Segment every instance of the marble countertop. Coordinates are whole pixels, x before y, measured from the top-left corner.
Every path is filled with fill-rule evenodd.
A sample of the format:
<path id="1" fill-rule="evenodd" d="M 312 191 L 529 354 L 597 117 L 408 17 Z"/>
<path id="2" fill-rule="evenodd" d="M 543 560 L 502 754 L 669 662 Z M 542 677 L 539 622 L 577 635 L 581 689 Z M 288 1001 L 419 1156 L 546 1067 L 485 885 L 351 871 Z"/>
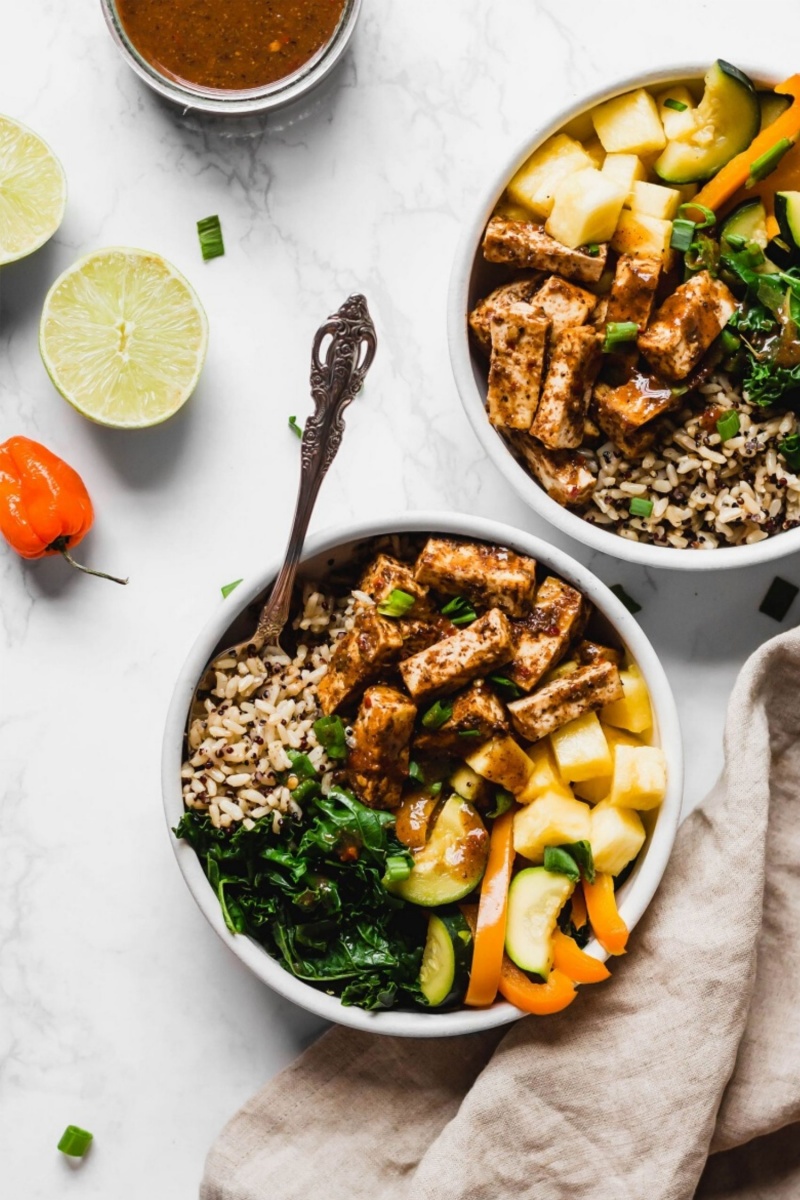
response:
<path id="1" fill-rule="evenodd" d="M 444 300 L 456 240 L 484 179 L 544 115 L 617 76 L 691 57 L 769 63 L 786 75 L 798 64 L 773 57 L 800 37 L 800 16 L 778 0 L 760 0 L 763 35 L 753 28 L 750 4 L 717 5 L 671 0 L 668 17 L 651 5 L 463 0 L 366 1 L 359 31 L 341 70 L 315 106 L 262 124 L 199 123 L 161 104 L 127 69 L 106 32 L 98 0 L 30 0 L 10 17 L 13 36 L 0 37 L 0 109 L 39 130 L 63 160 L 70 188 L 66 219 L 57 237 L 32 259 L 3 270 L 0 294 L 0 438 L 26 432 L 61 453 L 84 475 L 97 506 L 97 525 L 82 549 L 92 563 L 132 579 L 127 590 L 71 573 L 60 560 L 27 565 L 0 546 L 0 854 L 0 1111 L 3 1193 L 24 1200 L 195 1197 L 204 1154 L 224 1120 L 265 1080 L 320 1032 L 320 1024 L 263 988 L 221 945 L 196 908 L 176 868 L 160 806 L 159 759 L 162 723 L 176 670 L 225 583 L 281 550 L 294 500 L 299 449 L 286 417 L 308 411 L 307 361 L 314 328 L 354 289 L 366 292 L 379 329 L 381 346 L 366 392 L 351 408 L 344 446 L 323 490 L 314 528 L 406 508 L 456 509 L 508 521 L 547 536 L 641 601 L 640 621 L 662 654 L 679 703 L 687 751 L 686 806 L 694 806 L 719 774 L 725 704 L 738 669 L 750 652 L 799 616 L 779 625 L 756 610 L 775 573 L 800 584 L 800 555 L 761 569 L 701 576 L 645 571 L 587 551 L 550 530 L 528 511 L 485 458 L 458 404 L 446 350 Z M 90 248 L 132 244 L 163 252 L 195 283 L 209 314 L 212 344 L 194 400 L 166 426 L 139 434 L 103 430 L 82 420 L 53 391 L 37 353 L 37 324 L 45 292 L 57 273 Z M 207 265 L 200 260 L 194 222 L 219 212 L 228 253 Z M 67 1122 L 95 1131 L 91 1155 L 75 1169 L 54 1148 Z"/>

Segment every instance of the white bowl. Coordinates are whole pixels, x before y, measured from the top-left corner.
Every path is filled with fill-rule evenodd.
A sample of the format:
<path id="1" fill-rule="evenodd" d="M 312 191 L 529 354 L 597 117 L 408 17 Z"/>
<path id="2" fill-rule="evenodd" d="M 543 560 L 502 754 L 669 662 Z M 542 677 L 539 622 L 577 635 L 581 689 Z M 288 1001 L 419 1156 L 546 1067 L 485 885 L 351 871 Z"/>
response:
<path id="1" fill-rule="evenodd" d="M 384 534 L 431 532 L 482 539 L 529 555 L 579 589 L 605 618 L 637 662 L 646 681 L 653 705 L 655 740 L 664 748 L 668 765 L 668 792 L 635 869 L 620 891 L 620 912 L 631 930 L 647 908 L 664 872 L 676 833 L 681 807 L 683 775 L 682 745 L 676 708 L 667 677 L 651 644 L 634 618 L 602 582 L 575 560 L 536 537 L 500 523 L 461 515 L 424 512 L 358 524 L 339 532 L 324 532 L 309 540 L 302 561 L 302 573 L 313 577 L 325 574 L 332 559 L 338 563 L 347 561 L 355 544 Z M 471 1033 L 515 1021 L 525 1014 L 505 1001 L 482 1010 L 461 1010 L 447 1013 L 395 1011 L 373 1013 L 342 1005 L 338 1000 L 293 977 L 253 939 L 227 931 L 218 901 L 191 846 L 170 835 L 177 860 L 194 898 L 211 926 L 246 966 L 279 994 L 325 1019 L 362 1030 L 397 1036 L 438 1037 Z M 166 722 L 162 759 L 162 786 L 166 820 L 171 831 L 184 812 L 180 775 L 188 710 L 195 686 L 214 651 L 248 635 L 246 628 L 231 631 L 235 622 L 262 594 L 274 578 L 279 564 L 274 561 L 239 586 L 229 599 L 221 602 L 192 647 L 175 686 Z M 589 949 L 598 959 L 606 956 L 594 941 Z"/>
<path id="2" fill-rule="evenodd" d="M 452 368 L 462 404 L 478 438 L 491 459 L 522 499 L 537 513 L 581 543 L 610 556 L 648 566 L 687 570 L 739 568 L 782 557 L 800 549 L 800 528 L 779 533 L 753 545 L 701 550 L 680 549 L 634 542 L 591 523 L 555 502 L 518 462 L 489 421 L 485 410 L 486 388 L 485 363 L 472 345 L 468 330 L 467 314 L 488 288 L 481 283 L 487 272 L 480 248 L 487 221 L 512 176 L 538 146 L 567 123 L 599 103 L 640 86 L 663 85 L 685 80 L 702 80 L 711 62 L 675 66 L 643 75 L 634 75 L 565 109 L 533 131 L 515 155 L 494 172 L 460 241 L 451 277 L 448 300 L 448 337 Z M 772 86 L 780 80 L 773 70 L 741 66 L 758 85 Z"/>

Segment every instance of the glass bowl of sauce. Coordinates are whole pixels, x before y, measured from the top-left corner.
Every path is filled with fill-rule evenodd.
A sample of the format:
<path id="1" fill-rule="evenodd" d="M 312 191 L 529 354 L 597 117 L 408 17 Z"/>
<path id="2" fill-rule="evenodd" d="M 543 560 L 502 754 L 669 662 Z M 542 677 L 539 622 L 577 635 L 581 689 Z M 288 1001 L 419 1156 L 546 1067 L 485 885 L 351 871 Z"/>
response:
<path id="1" fill-rule="evenodd" d="M 362 0 L 100 0 L 111 34 L 131 67 L 154 90 L 185 108 L 220 114 L 242 115 L 268 111 L 298 100 L 316 87 L 339 62 L 353 34 Z"/>

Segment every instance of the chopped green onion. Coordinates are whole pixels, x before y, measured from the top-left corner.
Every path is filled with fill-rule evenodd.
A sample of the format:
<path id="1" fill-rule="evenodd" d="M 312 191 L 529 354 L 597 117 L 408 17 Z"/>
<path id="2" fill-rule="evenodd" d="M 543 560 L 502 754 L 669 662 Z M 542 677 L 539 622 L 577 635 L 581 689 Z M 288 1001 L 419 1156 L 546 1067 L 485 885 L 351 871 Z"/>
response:
<path id="1" fill-rule="evenodd" d="M 716 421 L 716 427 L 722 443 L 734 438 L 739 432 L 740 428 L 740 422 L 739 413 L 735 410 L 728 410 Z"/>
<path id="2" fill-rule="evenodd" d="M 720 336 L 720 345 L 724 355 L 729 356 L 737 352 L 741 344 L 740 338 L 731 330 L 725 327 Z"/>
<path id="3" fill-rule="evenodd" d="M 452 705 L 442 701 L 437 700 L 425 713 L 422 718 L 422 723 L 424 727 L 430 730 L 438 730 L 451 718 L 453 711 Z"/>
<path id="4" fill-rule="evenodd" d="M 670 241 L 670 247 L 681 252 L 686 252 L 694 239 L 695 229 L 695 223 L 689 220 L 677 218 L 672 222 L 672 231 Z"/>
<path id="5" fill-rule="evenodd" d="M 458 736 L 463 738 L 474 737 L 481 737 L 482 735 L 480 730 L 458 730 Z"/>
<path id="6" fill-rule="evenodd" d="M 57 1146 L 58 1150 L 71 1157 L 84 1157 L 93 1139 L 92 1133 L 73 1125 L 68 1125 L 65 1130 Z"/>
<path id="7" fill-rule="evenodd" d="M 429 789 L 430 796 L 437 796 L 441 793 L 443 784 L 441 780 L 431 785 Z"/>
<path id="8" fill-rule="evenodd" d="M 735 250 L 739 250 L 744 248 L 746 244 L 746 238 L 742 235 L 733 233 L 729 234 L 725 233 L 723 239 L 729 247 Z"/>
<path id="9" fill-rule="evenodd" d="M 642 610 L 642 606 L 631 597 L 625 590 L 621 584 L 615 584 L 610 587 L 610 591 L 617 597 L 630 613 L 634 615 Z"/>
<path id="10" fill-rule="evenodd" d="M 792 140 L 784 136 L 769 149 L 753 161 L 745 184 L 748 188 L 763 180 L 776 169 L 781 160 L 794 144 Z"/>
<path id="11" fill-rule="evenodd" d="M 522 694 L 521 689 L 509 678 L 505 676 L 496 674 L 488 675 L 488 680 L 505 693 L 508 699 L 514 699 L 519 698 Z"/>
<path id="12" fill-rule="evenodd" d="M 497 789 L 495 793 L 495 806 L 493 810 L 487 813 L 487 816 L 494 818 L 499 816 L 510 809 L 514 802 L 514 798 L 513 794 L 503 789 Z"/>
<path id="13" fill-rule="evenodd" d="M 569 844 L 562 845 L 561 849 L 566 852 L 576 861 L 584 877 L 592 884 L 595 880 L 595 869 L 593 855 L 590 842 L 585 839 Z"/>
<path id="14" fill-rule="evenodd" d="M 391 855 L 386 857 L 386 870 L 384 878 L 384 883 L 392 883 L 401 882 L 409 878 L 412 870 L 412 864 L 408 857 L 404 855 Z"/>
<path id="15" fill-rule="evenodd" d="M 344 760 L 347 756 L 347 747 L 344 723 L 340 717 L 335 715 L 320 717 L 313 725 L 313 729 L 318 742 L 325 750 L 328 757 L 333 761 Z"/>
<path id="16" fill-rule="evenodd" d="M 291 768 L 289 773 L 295 775 L 300 783 L 317 777 L 317 771 L 307 754 L 291 749 L 287 749 L 287 755 L 291 763 Z"/>
<path id="17" fill-rule="evenodd" d="M 749 262 L 751 266 L 756 267 L 762 265 L 765 260 L 764 252 L 761 246 L 755 241 L 748 241 L 745 246 L 745 250 L 748 256 Z"/>
<path id="18" fill-rule="evenodd" d="M 639 332 L 638 323 L 631 321 L 624 322 L 609 322 L 605 328 L 605 337 L 602 350 L 607 353 L 612 351 L 619 345 L 635 341 Z"/>
<path id="19" fill-rule="evenodd" d="M 296 416 L 293 415 L 289 417 L 288 422 L 289 428 L 296 434 L 298 438 L 302 440 L 303 434 L 303 428 L 297 421 Z"/>
<path id="20" fill-rule="evenodd" d="M 223 598 L 227 598 L 227 596 L 231 594 L 242 581 L 242 578 L 222 586 L 220 590 Z"/>
<path id="21" fill-rule="evenodd" d="M 786 615 L 800 589 L 793 584 L 777 576 L 772 582 L 758 610 L 778 621 L 782 621 Z"/>
<path id="22" fill-rule="evenodd" d="M 203 260 L 207 261 L 218 256 L 223 256 L 225 252 L 220 221 L 218 215 L 214 215 L 197 221 L 197 229 Z"/>
<path id="23" fill-rule="evenodd" d="M 585 246 L 585 253 L 591 257 L 595 257 L 599 256 L 600 250 L 600 246 L 596 243 L 591 243 Z"/>
<path id="24" fill-rule="evenodd" d="M 441 610 L 442 615 L 449 617 L 454 625 L 459 626 L 470 624 L 477 619 L 477 613 L 468 600 L 458 595 L 448 602 Z"/>
<path id="25" fill-rule="evenodd" d="M 416 602 L 416 597 L 400 589 L 393 589 L 386 598 L 378 603 L 377 610 L 381 615 L 388 617 L 402 617 L 411 610 Z"/>
<path id="26" fill-rule="evenodd" d="M 545 870 L 564 875 L 576 883 L 580 878 L 580 871 L 574 858 L 566 851 L 558 847 L 545 847 L 544 852 L 544 866 Z"/>
<path id="27" fill-rule="evenodd" d="M 413 760 L 409 761 L 408 777 L 415 782 L 421 785 L 425 782 L 424 774 L 419 763 Z"/>
<path id="28" fill-rule="evenodd" d="M 680 205 L 677 211 L 677 215 L 678 219 L 687 219 L 693 222 L 698 231 L 711 228 L 716 222 L 716 215 L 710 208 L 692 201 L 688 201 Z M 690 215 L 692 212 L 701 214 L 703 220 L 699 221 Z"/>
<path id="29" fill-rule="evenodd" d="M 663 102 L 663 106 L 677 112 L 682 112 L 688 109 L 687 104 L 674 98 L 668 97 Z"/>
<path id="30" fill-rule="evenodd" d="M 795 433 L 788 436 L 778 443 L 778 451 L 782 454 L 787 465 L 794 473 L 800 472 L 800 435 Z"/>
<path id="31" fill-rule="evenodd" d="M 631 515 L 640 517 L 649 518 L 652 514 L 654 505 L 653 501 L 639 496 L 635 496 L 630 499 L 629 510 Z"/>
<path id="32" fill-rule="evenodd" d="M 317 776 L 303 780 L 291 793 L 292 802 L 301 806 L 312 794 L 318 794 L 320 786 Z"/>

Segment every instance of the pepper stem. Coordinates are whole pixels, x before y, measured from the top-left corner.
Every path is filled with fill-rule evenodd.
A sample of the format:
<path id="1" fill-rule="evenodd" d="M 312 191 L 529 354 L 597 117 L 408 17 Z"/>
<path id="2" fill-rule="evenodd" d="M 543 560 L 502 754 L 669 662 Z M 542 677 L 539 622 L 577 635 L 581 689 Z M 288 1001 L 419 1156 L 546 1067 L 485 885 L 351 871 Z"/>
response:
<path id="1" fill-rule="evenodd" d="M 68 563 L 82 572 L 123 585 L 126 585 L 129 581 L 127 578 L 123 579 L 115 576 L 91 569 L 81 564 L 74 559 L 65 547 L 60 546 L 56 547 Z"/>

